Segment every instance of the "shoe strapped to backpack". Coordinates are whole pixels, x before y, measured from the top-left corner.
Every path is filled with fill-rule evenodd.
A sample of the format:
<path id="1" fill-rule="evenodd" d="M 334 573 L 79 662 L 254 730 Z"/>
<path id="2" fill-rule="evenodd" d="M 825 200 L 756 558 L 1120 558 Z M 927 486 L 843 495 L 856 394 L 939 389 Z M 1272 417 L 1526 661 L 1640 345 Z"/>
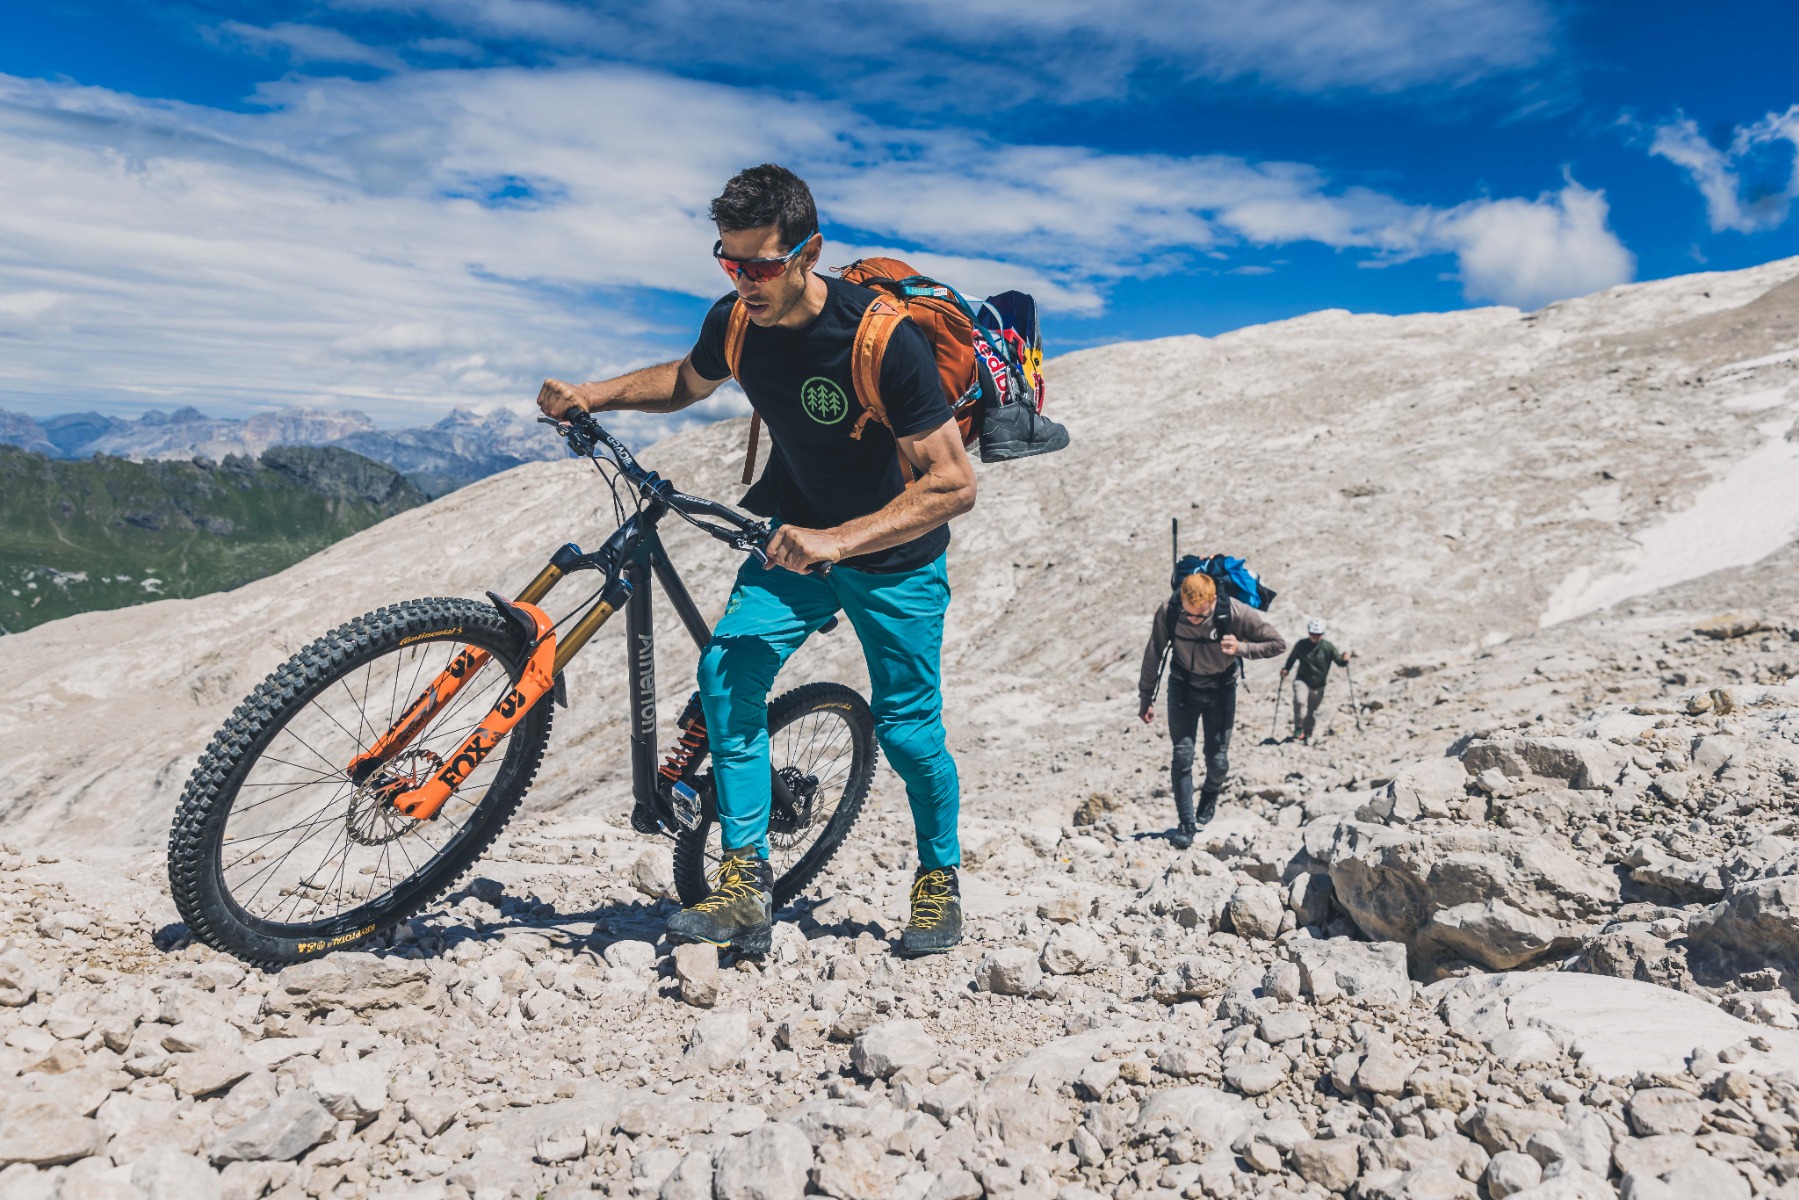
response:
<path id="1" fill-rule="evenodd" d="M 899 939 L 898 954 L 907 957 L 939 953 L 950 950 L 961 942 L 963 926 L 958 873 L 955 867 L 926 869 L 921 866 L 916 872 L 910 895 L 910 918 Z"/>
<path id="2" fill-rule="evenodd" d="M 747 954 L 768 954 L 772 943 L 773 910 L 772 903 L 773 878 L 770 862 L 757 856 L 753 848 L 726 849 L 713 877 L 713 889 L 704 899 L 670 916 L 665 929 L 672 939 L 730 947 Z"/>

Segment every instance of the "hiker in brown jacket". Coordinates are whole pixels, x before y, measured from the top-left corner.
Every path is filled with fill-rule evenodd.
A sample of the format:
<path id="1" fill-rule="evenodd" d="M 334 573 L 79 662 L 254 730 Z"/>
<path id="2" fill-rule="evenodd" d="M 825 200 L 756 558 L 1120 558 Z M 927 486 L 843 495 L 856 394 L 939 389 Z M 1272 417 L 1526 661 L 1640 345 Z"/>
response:
<path id="1" fill-rule="evenodd" d="M 1151 723 L 1163 657 L 1172 636 L 1173 649 L 1169 659 L 1168 721 L 1173 748 L 1171 779 L 1179 825 L 1171 839 L 1176 848 L 1190 847 L 1198 825 L 1211 820 L 1228 773 L 1228 750 L 1235 718 L 1236 690 L 1242 659 L 1276 657 L 1288 648 L 1283 638 L 1262 613 L 1240 601 L 1218 595 L 1214 580 L 1201 572 L 1183 578 L 1178 592 L 1156 610 L 1139 680 L 1140 718 Z M 1193 794 L 1194 740 L 1202 728 L 1206 770 L 1196 814 Z"/>

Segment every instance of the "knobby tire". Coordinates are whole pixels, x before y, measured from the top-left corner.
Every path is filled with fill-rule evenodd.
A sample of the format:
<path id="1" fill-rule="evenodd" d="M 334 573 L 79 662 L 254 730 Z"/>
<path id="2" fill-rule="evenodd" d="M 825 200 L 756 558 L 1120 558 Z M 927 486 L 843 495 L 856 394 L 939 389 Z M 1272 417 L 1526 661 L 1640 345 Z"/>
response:
<path id="1" fill-rule="evenodd" d="M 190 778 L 171 827 L 167 854 L 171 889 L 179 913 L 194 937 L 253 966 L 273 968 L 368 942 L 421 911 L 453 887 L 506 826 L 533 781 L 550 737 L 552 704 L 548 695 L 536 704 L 481 766 L 499 763 L 458 828 L 437 828 L 441 821 L 419 823 L 418 837 L 428 829 L 444 838 L 427 860 L 414 864 L 383 894 L 319 920 L 291 922 L 258 916 L 242 904 L 227 882 L 223 835 L 246 780 L 265 756 L 283 763 L 270 745 L 318 699 L 341 687 L 355 701 L 355 676 L 362 674 L 365 694 L 375 665 L 393 655 L 395 705 L 406 703 L 402 681 L 407 646 L 422 663 L 428 654 L 450 654 L 457 646 L 477 646 L 493 658 L 469 689 L 478 708 L 485 681 L 517 680 L 528 648 L 524 633 L 489 604 L 462 598 L 426 598 L 384 607 L 348 622 L 300 651 L 261 682 L 214 736 Z M 328 830 L 334 817 L 329 800 L 313 823 Z M 478 719 L 485 709 L 454 714 L 458 725 Z M 341 726 L 355 745 L 365 732 Z M 343 821 L 352 823 L 351 799 L 346 797 Z M 332 777 L 308 762 L 321 784 Z M 419 741 L 436 736 L 437 718 Z M 339 759 L 317 752 L 329 767 Z M 370 717 L 370 740 L 379 721 Z M 389 834 L 395 843 L 409 835 Z"/>
<path id="2" fill-rule="evenodd" d="M 774 905 L 777 910 L 788 905 L 813 883 L 848 835 L 866 801 L 878 756 L 873 717 L 865 700 L 851 688 L 837 683 L 811 683 L 795 689 L 769 702 L 768 719 L 772 768 L 777 771 L 790 764 L 784 761 L 781 732 L 809 716 L 829 714 L 846 725 L 848 764 L 841 789 L 833 788 L 836 806 L 815 841 L 774 880 Z M 716 865 L 718 832 L 715 804 L 707 803 L 701 824 L 678 835 L 674 852 L 674 870 L 679 898 L 684 905 L 695 904 L 709 892 L 709 870 Z"/>

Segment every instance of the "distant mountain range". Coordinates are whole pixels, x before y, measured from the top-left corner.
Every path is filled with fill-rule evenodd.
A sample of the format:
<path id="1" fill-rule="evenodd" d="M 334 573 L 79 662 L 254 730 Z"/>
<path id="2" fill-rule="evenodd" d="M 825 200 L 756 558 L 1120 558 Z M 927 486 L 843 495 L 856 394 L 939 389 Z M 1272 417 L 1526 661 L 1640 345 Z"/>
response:
<path id="1" fill-rule="evenodd" d="M 208 417 L 190 406 L 171 413 L 152 411 L 131 419 L 92 413 L 69 414 L 42 420 L 0 409 L 0 445 L 10 445 L 54 459 L 80 459 L 103 455 L 133 460 L 221 460 L 232 454 L 254 458 L 276 446 L 335 446 L 387 465 L 404 474 L 429 497 L 438 497 L 476 480 L 528 462 L 561 458 L 564 452 L 561 442 L 532 420 L 503 409 L 484 415 L 458 408 L 430 427 L 381 431 L 367 414 L 351 410 L 290 409 L 241 419 Z"/>
<path id="2" fill-rule="evenodd" d="M 234 588 L 285 568 L 355 532 L 427 501 L 426 494 L 400 471 L 338 447 L 278 446 L 254 457 L 232 454 L 216 464 L 206 460 L 134 462 L 104 454 L 71 461 L 0 445 L 0 633 L 14 632 L 77 613 Z"/>

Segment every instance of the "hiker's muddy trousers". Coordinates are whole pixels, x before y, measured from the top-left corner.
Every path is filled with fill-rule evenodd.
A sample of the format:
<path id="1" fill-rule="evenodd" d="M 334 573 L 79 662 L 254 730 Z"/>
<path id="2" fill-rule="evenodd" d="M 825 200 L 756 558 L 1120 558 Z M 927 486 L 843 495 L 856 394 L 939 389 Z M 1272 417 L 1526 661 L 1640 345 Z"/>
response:
<path id="1" fill-rule="evenodd" d="M 1325 688 L 1324 684 L 1314 686 L 1296 680 L 1292 690 L 1293 716 L 1293 725 L 1295 732 L 1300 733 L 1309 740 L 1314 733 L 1317 713 L 1323 699 Z M 1300 693 L 1303 687 L 1306 695 L 1303 701 Z"/>
<path id="2" fill-rule="evenodd" d="M 872 686 L 871 706 L 881 750 L 905 784 L 915 826 L 920 863 L 927 869 L 960 865 L 958 773 L 948 749 L 941 717 L 940 660 L 944 620 L 950 596 L 944 555 L 907 573 L 875 574 L 837 565 L 827 577 L 765 568 L 750 559 L 739 572 L 727 608 L 699 659 L 698 683 L 710 741 L 723 845 L 729 848 L 753 847 L 766 858 L 771 800 L 767 699 L 781 666 L 807 638 L 841 610 L 861 642 Z"/>
<path id="3" fill-rule="evenodd" d="M 1196 737 L 1202 737 L 1205 771 L 1199 799 L 1200 819 L 1210 819 L 1229 771 L 1228 753 L 1234 724 L 1237 691 L 1234 682 L 1219 686 L 1192 686 L 1170 677 L 1167 708 L 1172 749 L 1171 782 L 1179 820 L 1186 825 L 1194 821 L 1193 771 L 1195 763 Z"/>

